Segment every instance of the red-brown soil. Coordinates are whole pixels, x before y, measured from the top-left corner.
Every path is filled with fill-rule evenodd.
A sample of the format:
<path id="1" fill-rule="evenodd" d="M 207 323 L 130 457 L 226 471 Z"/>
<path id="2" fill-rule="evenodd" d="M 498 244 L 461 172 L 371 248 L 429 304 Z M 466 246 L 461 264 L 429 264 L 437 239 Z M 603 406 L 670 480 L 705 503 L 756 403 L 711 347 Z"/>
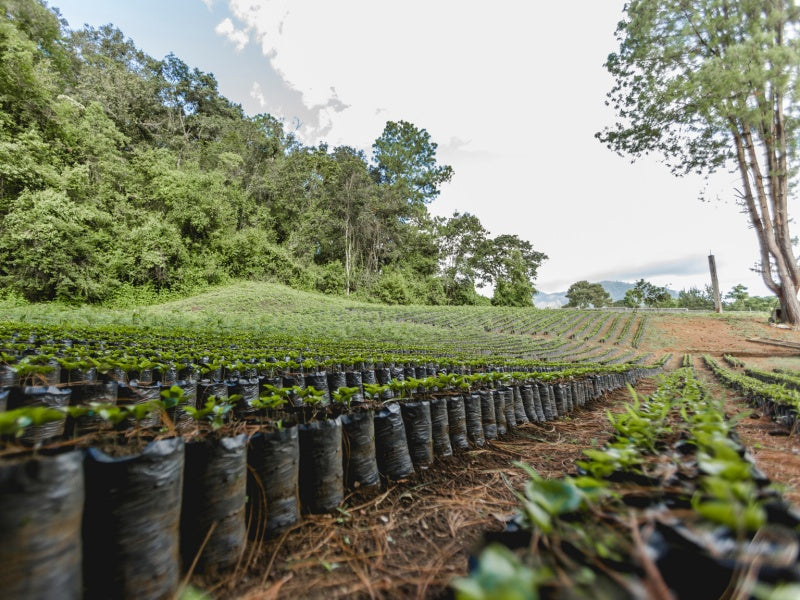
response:
<path id="1" fill-rule="evenodd" d="M 752 341 L 754 338 L 771 339 L 800 343 L 800 332 L 770 325 L 763 319 L 749 313 L 734 313 L 719 315 L 711 315 L 707 313 L 654 314 L 649 323 L 641 345 L 642 350 L 669 352 L 682 355 L 686 353 L 700 355 L 706 353 L 716 356 L 731 354 L 738 356 L 764 358 L 800 356 L 800 352 L 796 350 Z"/>

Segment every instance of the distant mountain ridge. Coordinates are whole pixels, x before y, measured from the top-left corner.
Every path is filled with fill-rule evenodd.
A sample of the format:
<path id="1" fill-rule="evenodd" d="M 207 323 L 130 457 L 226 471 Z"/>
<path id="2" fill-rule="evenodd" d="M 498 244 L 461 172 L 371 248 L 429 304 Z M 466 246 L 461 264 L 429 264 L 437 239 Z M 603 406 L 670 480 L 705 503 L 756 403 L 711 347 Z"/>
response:
<path id="1" fill-rule="evenodd" d="M 627 291 L 635 286 L 635 284 L 618 281 L 601 281 L 600 283 L 603 287 L 611 296 L 613 301 L 615 301 L 623 299 Z"/>
<path id="2" fill-rule="evenodd" d="M 561 292 L 547 293 L 537 293 L 534 297 L 534 305 L 538 308 L 558 308 L 567 304 L 568 300 L 566 296 L 566 291 Z M 636 284 L 620 281 L 599 281 L 601 285 L 609 294 L 614 302 L 623 299 L 627 290 L 632 289 Z M 678 296 L 677 292 L 668 289 L 668 292 L 674 297 Z"/>

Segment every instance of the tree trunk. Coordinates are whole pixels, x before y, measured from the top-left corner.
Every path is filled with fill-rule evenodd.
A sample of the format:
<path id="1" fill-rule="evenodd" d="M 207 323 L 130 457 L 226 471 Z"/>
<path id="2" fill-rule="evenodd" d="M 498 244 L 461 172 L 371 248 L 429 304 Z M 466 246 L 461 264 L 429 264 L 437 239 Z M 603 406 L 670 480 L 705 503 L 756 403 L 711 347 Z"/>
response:
<path id="1" fill-rule="evenodd" d="M 747 124 L 731 119 L 732 132 L 735 143 L 736 156 L 743 187 L 741 195 L 757 236 L 761 258 L 761 274 L 765 285 L 780 299 L 782 310 L 782 320 L 796 329 L 800 329 L 800 302 L 797 296 L 800 278 L 796 260 L 790 248 L 787 255 L 786 240 L 790 240 L 786 205 L 787 173 L 770 167 L 780 161 L 770 157 L 777 156 L 774 137 L 766 136 L 758 141 L 754 140 L 753 132 Z M 759 163 L 756 144 L 762 146 L 768 165 L 767 176 Z"/>
<path id="2" fill-rule="evenodd" d="M 350 221 L 348 216 L 345 222 L 345 267 L 346 289 L 346 295 L 349 296 L 351 289 L 351 266 L 352 248 L 352 237 Z"/>
<path id="3" fill-rule="evenodd" d="M 778 296 L 779 297 L 782 311 L 782 320 L 796 329 L 800 328 L 800 300 L 798 300 L 797 291 L 790 285 L 783 285 Z"/>

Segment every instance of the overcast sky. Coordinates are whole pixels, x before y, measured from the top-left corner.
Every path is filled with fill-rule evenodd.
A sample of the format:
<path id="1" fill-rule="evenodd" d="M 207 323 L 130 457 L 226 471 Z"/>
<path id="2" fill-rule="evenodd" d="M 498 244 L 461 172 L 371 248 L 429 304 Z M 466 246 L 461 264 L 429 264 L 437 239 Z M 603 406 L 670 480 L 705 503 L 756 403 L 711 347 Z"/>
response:
<path id="1" fill-rule="evenodd" d="M 737 177 L 723 172 L 709 186 L 710 203 L 697 200 L 705 184 L 699 178 L 676 178 L 656 159 L 634 163 L 604 148 L 593 135 L 614 120 L 604 101 L 612 82 L 602 66 L 606 56 L 615 49 L 614 30 L 625 0 L 528 1 L 410 0 L 387 2 L 372 0 L 51 0 L 73 28 L 113 23 L 140 48 L 158 59 L 172 52 L 192 67 L 215 74 L 221 92 L 250 114 L 265 112 L 280 118 L 306 144 L 352 145 L 368 151 L 388 120 L 407 120 L 428 131 L 439 147 L 438 158 L 456 173 L 430 208 L 433 214 L 449 216 L 456 210 L 475 214 L 492 234 L 518 234 L 549 256 L 540 269 L 536 287 L 545 292 L 565 291 L 573 281 L 613 279 L 633 282 L 641 277 L 676 290 L 709 284 L 707 254 L 715 254 L 723 293 L 739 282 L 747 285 L 752 296 L 769 294 L 758 275 L 750 271 L 758 258 L 756 237 L 733 200 Z"/>

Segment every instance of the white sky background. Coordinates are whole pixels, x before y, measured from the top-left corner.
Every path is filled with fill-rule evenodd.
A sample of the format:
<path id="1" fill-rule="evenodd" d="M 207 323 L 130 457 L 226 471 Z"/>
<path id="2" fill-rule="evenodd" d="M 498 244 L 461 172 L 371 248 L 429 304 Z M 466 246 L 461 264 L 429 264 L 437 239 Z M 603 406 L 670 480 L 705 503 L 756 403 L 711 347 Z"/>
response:
<path id="1" fill-rule="evenodd" d="M 52 0 L 73 28 L 112 22 L 148 54 L 160 58 L 171 51 L 191 66 L 215 74 L 222 93 L 250 113 L 267 112 L 279 117 L 306 144 L 352 145 L 368 151 L 388 120 L 407 120 L 428 131 L 439 147 L 438 160 L 453 167 L 456 175 L 430 207 L 432 214 L 449 216 L 455 210 L 474 213 L 492 234 L 515 233 L 549 256 L 540 269 L 536 287 L 543 292 L 565 291 L 573 281 L 615 279 L 632 282 L 641 277 L 676 290 L 709 283 L 707 254 L 715 253 L 723 294 L 739 282 L 747 285 L 752 296 L 769 294 L 758 276 L 750 271 L 758 256 L 755 235 L 733 201 L 736 176 L 723 174 L 715 179 L 710 194 L 723 200 L 703 203 L 696 199 L 704 184 L 697 178 L 678 179 L 654 159 L 635 164 L 610 152 L 593 135 L 614 119 L 603 100 L 612 83 L 601 64 L 616 47 L 613 33 L 625 0 L 532 1 L 406 0 L 397 3 L 374 0 L 147 0 Z"/>

